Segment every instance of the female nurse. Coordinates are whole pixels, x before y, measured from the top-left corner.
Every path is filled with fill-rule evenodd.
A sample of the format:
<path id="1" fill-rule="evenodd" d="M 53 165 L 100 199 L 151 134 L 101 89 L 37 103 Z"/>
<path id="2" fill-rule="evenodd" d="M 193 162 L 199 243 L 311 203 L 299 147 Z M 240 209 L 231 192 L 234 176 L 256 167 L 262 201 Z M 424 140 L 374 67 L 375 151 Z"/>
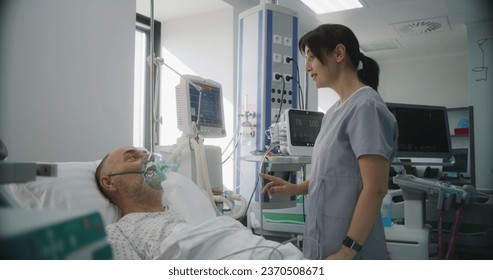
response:
<path id="1" fill-rule="evenodd" d="M 323 24 L 303 36 L 299 42 L 299 49 L 306 58 L 305 68 L 318 88 L 328 87 L 334 90 L 340 98 L 325 114 L 320 131 L 313 149 L 310 180 L 295 184 L 267 174 L 259 174 L 263 178 L 269 180 L 262 191 L 270 196 L 274 194 L 292 195 L 307 194 L 309 198 L 304 233 L 303 251 L 306 258 L 315 259 L 387 259 L 387 253 L 385 236 L 380 214 L 380 207 L 387 190 L 389 167 L 397 147 L 397 123 L 377 91 L 379 79 L 379 68 L 376 62 L 360 52 L 358 40 L 352 31 L 345 26 L 336 24 Z"/>

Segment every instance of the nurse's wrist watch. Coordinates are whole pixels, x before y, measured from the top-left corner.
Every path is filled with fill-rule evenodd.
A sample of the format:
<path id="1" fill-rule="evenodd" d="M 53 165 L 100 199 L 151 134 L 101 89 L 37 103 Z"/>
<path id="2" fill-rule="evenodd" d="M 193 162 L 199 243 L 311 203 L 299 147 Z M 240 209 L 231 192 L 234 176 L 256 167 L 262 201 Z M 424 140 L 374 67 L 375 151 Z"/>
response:
<path id="1" fill-rule="evenodd" d="M 362 245 L 359 244 L 351 238 L 347 236 L 346 236 L 342 243 L 344 246 L 357 252 L 358 252 L 362 249 Z"/>

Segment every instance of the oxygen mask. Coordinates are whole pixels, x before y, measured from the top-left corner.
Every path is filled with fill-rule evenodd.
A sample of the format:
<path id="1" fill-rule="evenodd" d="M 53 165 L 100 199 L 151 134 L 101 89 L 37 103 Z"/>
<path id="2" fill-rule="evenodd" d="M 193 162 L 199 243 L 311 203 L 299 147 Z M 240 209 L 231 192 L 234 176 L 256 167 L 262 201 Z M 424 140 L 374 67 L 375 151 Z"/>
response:
<path id="1" fill-rule="evenodd" d="M 176 165 L 167 165 L 164 160 L 161 154 L 155 153 L 147 153 L 144 157 L 142 161 L 142 174 L 146 183 L 153 188 L 157 189 L 161 189 L 161 182 L 167 179 L 165 174 L 167 170 L 177 170 Z"/>
<path id="2" fill-rule="evenodd" d="M 117 176 L 131 174 L 142 174 L 144 180 L 146 184 L 153 188 L 157 189 L 161 189 L 161 182 L 166 180 L 165 172 L 169 170 L 176 171 L 177 169 L 177 165 L 169 165 L 165 163 L 164 158 L 160 154 L 156 153 L 151 153 L 145 150 L 143 155 L 141 167 L 141 171 L 130 171 L 111 174 L 108 176 Z"/>

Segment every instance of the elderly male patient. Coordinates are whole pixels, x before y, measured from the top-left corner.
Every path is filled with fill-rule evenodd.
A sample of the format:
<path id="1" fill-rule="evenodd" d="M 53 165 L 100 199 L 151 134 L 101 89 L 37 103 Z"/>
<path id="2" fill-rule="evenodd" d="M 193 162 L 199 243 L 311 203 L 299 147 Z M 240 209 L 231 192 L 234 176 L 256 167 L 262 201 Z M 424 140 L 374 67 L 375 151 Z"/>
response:
<path id="1" fill-rule="evenodd" d="M 151 183 L 154 188 L 147 184 L 142 175 L 142 161 L 149 154 L 146 150 L 128 146 L 124 146 L 116 149 L 105 156 L 96 170 L 95 178 L 100 191 L 114 204 L 121 209 L 122 216 L 117 222 L 107 226 L 108 241 L 112 246 L 115 259 L 154 259 L 158 258 L 169 259 L 219 259 L 223 258 L 252 259 L 297 259 L 302 258 L 301 251 L 291 244 L 281 244 L 253 235 L 251 231 L 232 218 L 226 217 L 213 217 L 198 225 L 187 223 L 180 214 L 171 207 L 163 206 L 162 198 L 163 192 L 159 184 L 157 188 Z M 183 184 L 194 184 L 187 178 L 183 177 Z M 194 203 L 189 200 L 182 203 Z"/>
<path id="2" fill-rule="evenodd" d="M 152 259 L 160 255 L 160 244 L 163 239 L 170 235 L 177 224 L 184 222 L 176 212 L 163 206 L 162 201 L 162 190 L 154 189 L 145 183 L 140 173 L 142 160 L 146 154 L 145 150 L 128 146 L 124 146 L 113 151 L 104 157 L 96 171 L 96 181 L 101 192 L 122 211 L 122 218 L 116 223 L 107 226 L 108 239 L 114 250 L 114 258 L 119 259 Z"/>

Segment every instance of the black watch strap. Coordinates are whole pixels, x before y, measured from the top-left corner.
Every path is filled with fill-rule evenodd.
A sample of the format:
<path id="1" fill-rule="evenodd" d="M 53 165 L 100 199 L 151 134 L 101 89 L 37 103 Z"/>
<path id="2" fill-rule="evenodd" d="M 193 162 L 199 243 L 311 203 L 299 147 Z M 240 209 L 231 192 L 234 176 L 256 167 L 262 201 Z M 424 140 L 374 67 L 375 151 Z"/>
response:
<path id="1" fill-rule="evenodd" d="M 359 244 L 351 238 L 347 236 L 346 236 L 342 243 L 344 246 L 357 252 L 358 252 L 362 249 L 362 245 Z"/>

